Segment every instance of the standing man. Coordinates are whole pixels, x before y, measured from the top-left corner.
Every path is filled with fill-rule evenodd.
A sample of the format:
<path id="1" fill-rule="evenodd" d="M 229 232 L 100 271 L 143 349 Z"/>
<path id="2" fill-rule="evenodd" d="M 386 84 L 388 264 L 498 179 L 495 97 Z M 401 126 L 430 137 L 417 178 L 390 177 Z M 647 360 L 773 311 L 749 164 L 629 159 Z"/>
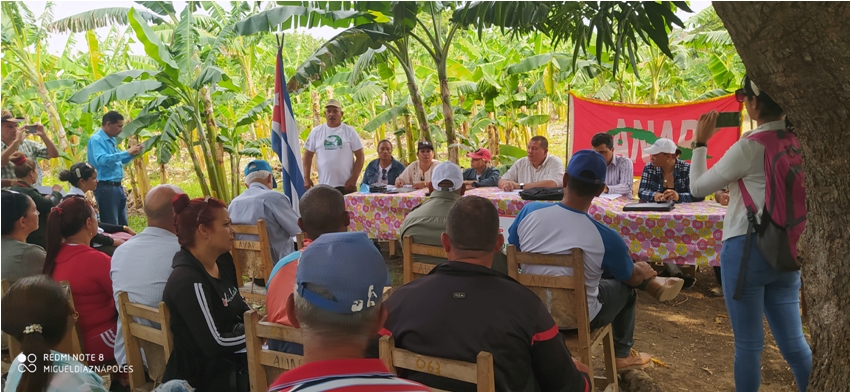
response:
<path id="1" fill-rule="evenodd" d="M 43 158 L 47 159 L 59 157 L 58 150 L 51 140 L 46 134 L 42 125 L 38 124 L 27 126 L 35 129 L 35 133 L 29 133 L 25 127 L 18 129 L 18 124 L 24 121 L 22 118 L 15 118 L 10 111 L 3 110 L 1 115 L 2 117 L 2 133 L 0 133 L 0 139 L 2 139 L 2 188 L 11 187 L 16 180 L 14 172 L 14 164 L 10 162 L 10 157 L 14 152 L 19 151 L 23 153 L 27 158 L 35 160 L 37 163 L 37 158 Z M 33 134 L 39 136 L 45 145 L 43 145 L 26 139 L 29 134 Z M 35 185 L 41 184 L 41 170 L 40 165 L 37 165 L 38 178 Z"/>
<path id="2" fill-rule="evenodd" d="M 534 136 L 529 140 L 527 148 L 527 156 L 516 161 L 499 181 L 498 186 L 505 191 L 509 192 L 514 190 L 541 187 L 563 187 L 563 177 L 565 170 L 563 162 L 557 157 L 548 154 L 548 140 L 542 136 Z"/>
<path id="3" fill-rule="evenodd" d="M 126 195 L 121 182 L 123 178 L 123 166 L 133 160 L 142 150 L 142 145 L 138 144 L 131 147 L 126 151 L 120 151 L 114 138 L 121 133 L 124 123 L 124 117 L 116 111 L 109 111 L 102 117 L 102 128 L 90 137 L 87 146 L 89 162 L 96 168 L 98 176 L 98 184 L 94 192 L 99 208 L 101 222 L 115 224 L 124 226 L 128 225 L 126 207 Z"/>
<path id="4" fill-rule="evenodd" d="M 634 170 L 633 162 L 629 158 L 614 154 L 614 144 L 612 135 L 603 132 L 595 134 L 592 138 L 591 143 L 593 150 L 599 153 L 605 159 L 607 166 L 607 173 L 603 193 L 624 195 L 630 198 L 633 196 Z"/>
<path id="5" fill-rule="evenodd" d="M 326 123 L 314 128 L 310 133 L 305 144 L 305 149 L 303 157 L 305 190 L 310 188 L 314 185 L 310 177 L 314 155 L 318 156 L 317 168 L 319 176 L 319 184 L 325 184 L 336 188 L 344 194 L 355 192 L 357 188 L 356 183 L 364 164 L 365 158 L 361 141 L 354 128 L 342 122 L 343 113 L 341 105 L 338 100 L 332 99 L 327 102 L 325 111 Z M 350 159 L 353 152 L 355 159 Z"/>

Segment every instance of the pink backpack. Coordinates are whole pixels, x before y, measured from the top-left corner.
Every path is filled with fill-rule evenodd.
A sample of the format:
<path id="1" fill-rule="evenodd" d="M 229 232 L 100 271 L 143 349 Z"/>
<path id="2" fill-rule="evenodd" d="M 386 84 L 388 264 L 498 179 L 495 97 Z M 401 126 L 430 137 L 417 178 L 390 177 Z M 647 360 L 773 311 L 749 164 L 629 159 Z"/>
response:
<path id="1" fill-rule="evenodd" d="M 775 268 L 780 271 L 793 271 L 801 269 L 796 261 L 797 253 L 797 243 L 806 225 L 807 208 L 805 203 L 806 195 L 800 145 L 794 133 L 784 129 L 758 132 L 745 137 L 763 145 L 765 149 L 764 157 L 766 182 L 765 191 L 765 202 L 760 223 L 756 222 L 757 209 L 742 179 L 738 180 L 750 223 L 749 234 L 754 227 L 757 234 L 757 245 L 765 258 Z M 745 243 L 745 252 L 750 247 Z"/>

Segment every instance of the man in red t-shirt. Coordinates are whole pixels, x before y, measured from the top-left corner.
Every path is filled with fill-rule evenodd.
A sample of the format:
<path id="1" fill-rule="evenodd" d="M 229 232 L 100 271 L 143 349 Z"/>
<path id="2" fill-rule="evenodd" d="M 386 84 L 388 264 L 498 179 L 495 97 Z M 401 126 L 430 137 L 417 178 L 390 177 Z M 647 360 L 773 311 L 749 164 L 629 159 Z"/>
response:
<path id="1" fill-rule="evenodd" d="M 305 236 L 304 248 L 323 234 L 337 232 L 347 232 L 350 221 L 350 217 L 345 208 L 343 195 L 336 189 L 327 185 L 318 185 L 307 191 L 300 200 L 299 204 L 301 215 L 297 222 Z M 299 261 L 303 248 L 286 256 L 276 263 L 271 273 L 267 287 L 267 295 L 266 306 L 269 322 L 292 326 L 287 315 L 286 305 L 287 299 L 293 291 Z M 274 340 L 269 340 L 269 349 L 303 356 L 303 347 L 299 344 Z"/>
<path id="2" fill-rule="evenodd" d="M 388 316 L 381 296 L 389 274 L 381 254 L 363 232 L 324 234 L 302 252 L 303 262 L 297 266 L 295 291 L 288 296 L 286 308 L 290 323 L 301 330 L 304 343 L 304 365 L 281 374 L 268 391 L 375 391 L 431 391 L 427 387 L 411 381 L 398 378 L 388 370 L 381 360 L 363 358 L 369 339 L 377 333 Z"/>

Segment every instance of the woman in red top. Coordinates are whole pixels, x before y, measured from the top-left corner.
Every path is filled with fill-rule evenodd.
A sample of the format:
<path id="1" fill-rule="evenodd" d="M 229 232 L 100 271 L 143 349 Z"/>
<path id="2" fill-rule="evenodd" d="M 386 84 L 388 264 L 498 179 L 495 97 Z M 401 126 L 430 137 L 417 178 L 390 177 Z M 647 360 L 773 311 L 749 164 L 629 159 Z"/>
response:
<path id="1" fill-rule="evenodd" d="M 114 360 L 114 343 L 118 316 L 113 296 L 110 274 L 111 257 L 89 246 L 92 239 L 97 233 L 98 224 L 94 209 L 83 197 L 71 197 L 64 200 L 50 212 L 47 222 L 47 235 L 46 258 L 43 272 L 58 282 L 65 280 L 69 282 L 76 309 L 79 313 L 78 325 L 81 331 L 83 345 L 89 360 L 89 366 Z"/>

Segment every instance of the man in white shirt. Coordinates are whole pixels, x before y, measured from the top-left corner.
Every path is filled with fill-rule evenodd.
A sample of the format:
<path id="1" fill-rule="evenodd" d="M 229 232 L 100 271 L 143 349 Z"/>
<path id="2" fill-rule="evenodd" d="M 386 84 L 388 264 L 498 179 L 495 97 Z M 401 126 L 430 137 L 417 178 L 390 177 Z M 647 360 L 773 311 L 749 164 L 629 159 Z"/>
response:
<path id="1" fill-rule="evenodd" d="M 498 186 L 505 191 L 511 191 L 519 189 L 528 189 L 538 187 L 563 187 L 563 176 L 565 171 L 564 162 L 557 157 L 548 154 L 548 140 L 542 136 L 535 136 L 529 140 L 527 152 L 527 156 L 516 161 L 499 181 Z"/>
<path id="2" fill-rule="evenodd" d="M 256 225 L 259 219 L 264 219 L 271 247 L 271 255 L 272 265 L 282 258 L 294 251 L 294 243 L 291 238 L 301 232 L 297 224 L 298 216 L 294 210 L 288 197 L 282 193 L 272 190 L 276 185 L 270 164 L 264 160 L 255 160 L 247 164 L 244 170 L 244 182 L 249 188 L 231 201 L 228 210 L 233 224 L 246 225 Z M 257 236 L 249 234 L 237 234 L 235 239 L 257 240 Z M 255 279 L 254 283 L 265 286 L 264 279 Z"/>
<path id="3" fill-rule="evenodd" d="M 633 163 L 629 158 L 614 154 L 614 144 L 612 135 L 605 133 L 598 133 L 592 137 L 591 143 L 593 150 L 600 154 L 605 159 L 607 166 L 607 171 L 603 193 L 624 195 L 631 198 L 633 194 L 634 172 L 634 167 Z"/>
<path id="4" fill-rule="evenodd" d="M 145 229 L 116 249 L 112 257 L 110 273 L 116 305 L 118 301 L 117 292 L 122 291 L 127 292 L 130 301 L 156 308 L 162 300 L 162 295 L 166 282 L 171 274 L 173 257 L 180 249 L 174 225 L 174 217 L 171 201 L 175 195 L 186 193 L 174 185 L 164 184 L 152 188 L 145 197 L 144 211 L 149 225 Z M 114 349 L 116 362 L 120 365 L 126 364 L 126 358 L 121 321 L 119 317 Z M 140 319 L 138 321 L 147 323 Z"/>
<path id="5" fill-rule="evenodd" d="M 365 160 L 362 143 L 354 128 L 342 122 L 343 113 L 341 105 L 338 100 L 332 99 L 326 104 L 325 111 L 326 123 L 314 128 L 310 133 L 304 146 L 305 150 L 303 157 L 305 189 L 309 189 L 314 185 L 310 177 L 314 154 L 318 157 L 317 167 L 319 178 L 319 184 L 329 185 L 338 189 L 344 194 L 355 192 L 357 180 L 363 168 Z M 354 159 L 350 158 L 354 153 Z"/>

